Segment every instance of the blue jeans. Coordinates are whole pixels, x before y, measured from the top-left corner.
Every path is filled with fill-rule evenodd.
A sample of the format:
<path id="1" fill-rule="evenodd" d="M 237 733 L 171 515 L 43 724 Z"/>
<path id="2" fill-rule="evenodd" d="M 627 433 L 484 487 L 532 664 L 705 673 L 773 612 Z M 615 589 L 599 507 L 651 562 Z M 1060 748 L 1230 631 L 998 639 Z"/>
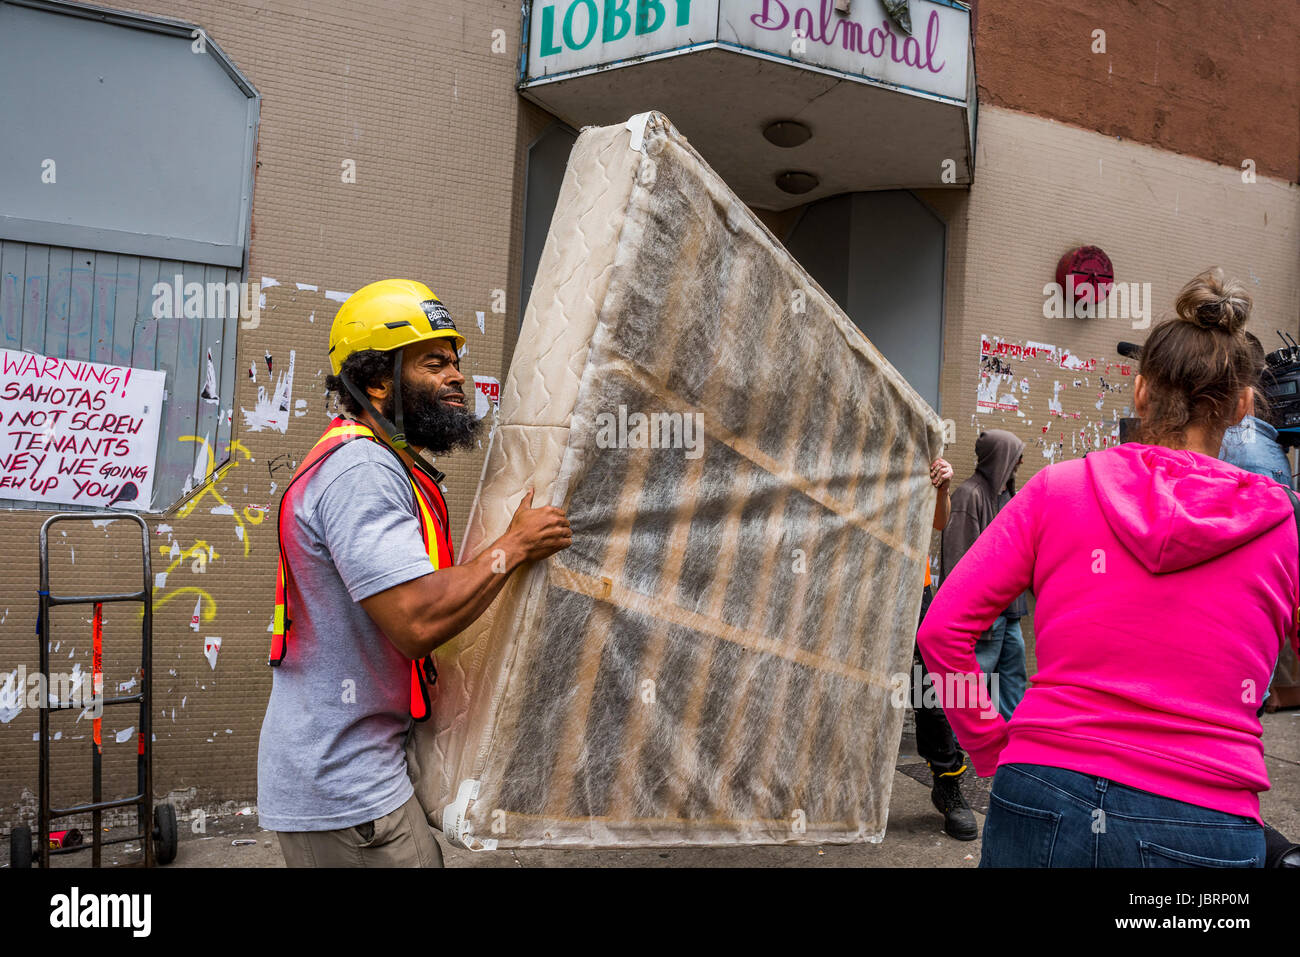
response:
<path id="1" fill-rule="evenodd" d="M 981 670 L 985 675 L 997 675 L 995 704 L 1004 719 L 1010 720 L 1015 709 L 1023 698 L 1027 687 L 1027 669 L 1024 643 L 1019 618 L 1008 619 L 1004 614 L 995 621 L 987 636 L 978 640 L 975 647 L 975 654 Z"/>
<path id="2" fill-rule="evenodd" d="M 1265 843 L 1263 828 L 1252 819 L 1212 810 L 1121 785 L 1107 779 L 1058 768 L 1026 764 L 1011 764 L 998 767 L 992 788 L 989 811 L 984 827 L 980 867 L 1264 867 Z"/>

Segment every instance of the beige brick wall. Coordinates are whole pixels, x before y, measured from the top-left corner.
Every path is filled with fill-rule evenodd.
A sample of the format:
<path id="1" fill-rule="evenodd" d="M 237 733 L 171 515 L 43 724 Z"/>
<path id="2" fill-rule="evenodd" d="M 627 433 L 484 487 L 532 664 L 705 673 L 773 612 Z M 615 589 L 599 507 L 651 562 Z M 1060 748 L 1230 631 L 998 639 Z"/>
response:
<path id="1" fill-rule="evenodd" d="M 1019 342 L 1031 340 L 1068 348 L 1073 355 L 1119 363 L 1116 341 L 1142 342 L 1147 333 L 1123 318 L 1044 319 L 1043 284 L 1054 281 L 1056 264 L 1064 252 L 1081 245 L 1100 245 L 1112 259 L 1117 282 L 1151 283 L 1153 323 L 1170 314 L 1180 286 L 1202 269 L 1215 264 L 1244 281 L 1256 303 L 1249 327 L 1272 349 L 1278 327 L 1300 335 L 1300 188 L 1271 178 L 1243 184 L 1240 170 L 1095 133 L 1027 114 L 985 106 L 980 110 L 976 180 L 969 193 L 926 191 L 919 194 L 949 221 L 944 353 L 941 382 L 941 415 L 955 420 L 957 441 L 947 452 L 960 481 L 974 470 L 973 445 L 980 429 L 1007 428 L 1028 442 L 1021 482 L 1046 465 L 1041 427 L 1050 423 L 1052 437 L 1065 430 L 1065 448 L 1053 460 L 1083 455 L 1084 446 L 1071 447 L 1069 435 L 1130 401 L 1132 377 L 1109 376 L 1125 390 L 1107 396 L 1100 412 L 1094 408 L 1099 396 L 1097 372 L 1034 376 L 1030 366 L 1024 368 L 1031 385 L 1021 399 L 1030 410 L 1023 419 L 1010 412 L 976 415 L 981 333 Z M 1046 415 L 1056 379 L 1062 379 L 1061 402 L 1064 413 L 1080 412 L 1079 420 Z"/>
<path id="2" fill-rule="evenodd" d="M 198 23 L 262 93 L 249 279 L 275 278 L 259 327 L 239 333 L 234 459 L 216 483 L 176 514 L 152 525 L 155 571 L 171 570 L 155 597 L 155 793 L 195 788 L 189 799 L 198 804 L 255 801 L 257 740 L 272 675 L 266 665 L 276 557 L 274 507 L 295 463 L 324 429 L 327 335 L 337 303 L 324 297 L 327 290 L 350 292 L 378 278 L 399 276 L 423 279 L 443 298 L 469 342 L 462 371 L 502 379 L 517 324 L 523 153 L 550 118 L 516 95 L 520 9 L 514 0 L 375 2 L 240 2 L 236 0 L 135 0 L 132 9 Z M 35 672 L 36 533 L 45 514 L 4 513 L 0 523 L 0 679 L 21 664 Z M 70 533 L 75 545 L 56 534 L 53 562 L 76 580 L 64 589 L 96 589 L 110 575 L 127 584 L 132 559 L 130 532 L 120 526 Z M 36 713 L 26 709 L 0 728 L 0 823 L 31 816 L 37 779 Z M 241 408 L 253 408 L 258 386 L 268 384 L 264 354 L 271 353 L 277 374 L 293 352 L 293 400 L 307 399 L 305 414 L 290 417 L 287 433 L 244 429 Z M 88 721 L 56 717 L 56 799 L 89 799 Z M 106 796 L 128 794 L 134 783 L 134 740 L 118 745 L 112 732 L 138 723 L 134 708 L 110 710 L 105 719 Z M 109 609 L 107 686 L 126 679 L 138 660 L 138 616 Z M 462 534 L 482 465 L 481 452 L 444 459 L 455 538 Z M 66 611 L 54 634 L 65 636 L 55 663 L 89 669 L 89 616 Z M 215 671 L 202 655 L 206 635 L 224 639 Z M 217 556 L 198 573 L 190 550 L 214 548 Z M 355 160 L 356 184 L 342 183 L 342 161 Z M 493 291 L 505 290 L 505 313 L 493 313 Z M 505 31 L 504 53 L 493 53 L 494 30 Z M 197 633 L 189 627 L 196 600 L 203 616 Z M 234 515 L 212 515 L 219 494 Z M 296 283 L 317 285 L 318 291 L 298 291 Z M 486 313 L 481 334 L 474 314 Z"/>

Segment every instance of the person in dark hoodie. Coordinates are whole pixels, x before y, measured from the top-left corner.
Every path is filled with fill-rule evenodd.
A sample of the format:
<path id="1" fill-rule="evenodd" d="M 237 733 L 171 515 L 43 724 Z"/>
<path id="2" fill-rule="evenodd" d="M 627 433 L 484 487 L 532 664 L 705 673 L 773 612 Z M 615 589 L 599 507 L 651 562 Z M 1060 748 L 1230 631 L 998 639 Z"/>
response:
<path id="1" fill-rule="evenodd" d="M 1243 285 L 1214 270 L 1192 279 L 1177 298 L 1176 317 L 1158 323 L 1144 343 L 1133 394 L 1142 439 L 1044 468 L 1020 490 L 944 581 L 917 636 L 922 654 L 935 671 L 962 676 L 976 672 L 975 642 L 1014 597 L 1033 585 L 1038 672 L 1012 720 L 980 715 L 989 704 L 981 692 L 973 702 L 942 700 L 945 713 L 980 777 L 996 773 L 983 834 L 981 866 L 1062 867 L 1263 867 L 1267 856 L 1258 795 L 1269 786 L 1255 691 L 1266 683 L 1282 642 L 1300 648 L 1300 548 L 1294 502 L 1285 487 L 1216 459 L 1224 431 L 1248 412 L 1256 367 L 1243 331 L 1251 303 Z"/>
<path id="2" fill-rule="evenodd" d="M 989 430 L 980 434 L 975 446 L 977 463 L 974 474 L 953 491 L 951 516 L 942 538 L 942 587 L 957 564 L 1015 493 L 1014 475 L 1023 458 L 1024 442 L 1012 433 L 1002 430 Z M 997 618 L 976 644 L 975 655 L 983 674 L 997 677 L 992 684 L 995 705 L 1003 718 L 1009 720 L 1025 693 L 1028 678 L 1025 651 L 1020 620 L 1027 612 L 1027 603 L 1022 592 Z"/>
<path id="3" fill-rule="evenodd" d="M 918 648 L 914 645 L 911 678 L 911 695 L 914 707 L 917 752 L 925 760 L 933 775 L 932 804 L 944 817 L 944 832 L 954 839 L 965 841 L 975 840 L 979 833 L 974 814 L 961 788 L 961 780 L 967 769 L 967 764 L 950 726 L 936 700 L 933 684 Z M 950 513 L 950 483 L 953 472 L 950 464 L 940 456 L 931 463 L 930 479 L 937 492 L 932 526 L 940 532 L 946 527 Z M 930 558 L 927 554 L 920 617 L 922 622 L 933 597 Z"/>

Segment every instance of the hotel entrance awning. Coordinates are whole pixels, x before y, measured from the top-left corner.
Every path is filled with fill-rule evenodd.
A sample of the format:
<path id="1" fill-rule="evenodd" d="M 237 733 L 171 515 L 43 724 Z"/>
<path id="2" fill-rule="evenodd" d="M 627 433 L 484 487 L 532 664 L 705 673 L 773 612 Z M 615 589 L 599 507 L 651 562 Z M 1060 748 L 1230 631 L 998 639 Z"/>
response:
<path id="1" fill-rule="evenodd" d="M 839 193 L 876 189 L 968 186 L 973 178 L 976 97 L 969 8 L 952 0 L 909 0 L 911 35 L 874 0 L 533 0 L 526 5 L 519 92 L 575 127 L 611 124 L 651 109 L 665 113 L 744 200 L 759 208 L 778 210 Z M 795 146 L 779 146 L 763 134 L 773 124 L 790 122 L 774 138 L 783 143 L 807 139 Z M 777 182 L 805 190 L 790 193 Z"/>

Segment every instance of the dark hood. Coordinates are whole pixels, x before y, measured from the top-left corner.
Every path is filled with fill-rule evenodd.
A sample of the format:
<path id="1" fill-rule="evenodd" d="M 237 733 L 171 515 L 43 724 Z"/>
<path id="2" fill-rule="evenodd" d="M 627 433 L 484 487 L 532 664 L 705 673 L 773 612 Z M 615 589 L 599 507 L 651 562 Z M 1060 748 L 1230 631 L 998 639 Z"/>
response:
<path id="1" fill-rule="evenodd" d="M 977 462 L 975 473 L 983 478 L 996 497 L 1012 482 L 1014 470 L 1025 448 L 1024 442 L 1012 433 L 1002 430 L 990 430 L 981 434 L 976 442 L 975 449 Z M 1014 484 L 1009 489 L 1014 495 Z"/>
<path id="2" fill-rule="evenodd" d="M 952 512 L 942 540 L 942 574 L 946 577 L 977 538 L 993 520 L 1002 506 L 1010 497 L 1007 488 L 1011 481 L 1013 471 L 1024 450 L 1024 441 L 1004 430 L 990 430 L 979 435 L 975 447 L 977 463 L 974 473 L 952 492 Z M 1022 598 L 1007 609 L 1008 617 L 1020 617 L 1028 612 Z"/>

